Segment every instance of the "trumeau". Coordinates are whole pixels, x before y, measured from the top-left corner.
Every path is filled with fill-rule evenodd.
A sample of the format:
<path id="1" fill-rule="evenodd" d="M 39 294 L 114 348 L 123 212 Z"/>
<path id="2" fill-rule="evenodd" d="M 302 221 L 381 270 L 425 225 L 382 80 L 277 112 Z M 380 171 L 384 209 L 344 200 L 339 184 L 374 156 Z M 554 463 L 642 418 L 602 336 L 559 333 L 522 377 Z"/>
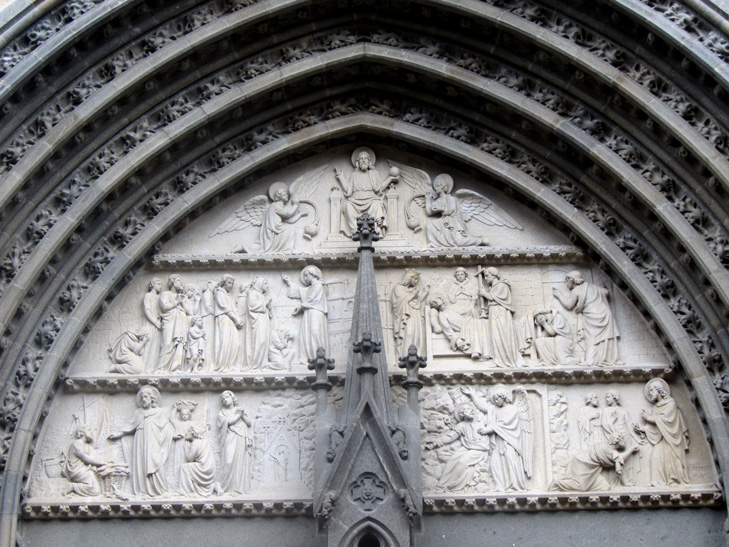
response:
<path id="1" fill-rule="evenodd" d="M 373 306 L 382 327 L 374 392 L 385 401 L 375 421 L 393 445 L 377 441 L 362 453 L 366 462 L 389 445 L 402 452 L 414 433 L 423 449 L 422 467 L 408 460 L 403 472 L 422 487 L 426 508 L 470 510 L 585 508 L 598 503 L 620 506 L 713 504 L 719 495 L 716 471 L 697 414 L 658 337 L 617 288 L 580 254 L 564 254 L 565 238 L 507 196 L 460 173 L 453 173 L 453 207 L 445 211 L 404 205 L 425 196 L 434 201 L 439 191 L 434 185 L 415 188 L 403 180 L 403 173 L 417 171 L 438 181 L 439 166 L 379 145 L 367 152 L 373 161 L 349 198 L 337 185 L 352 151 L 346 147 L 311 158 L 257 182 L 192 223 L 161 250 L 155 270 L 140 270 L 103 314 L 70 365 L 65 385 L 53 402 L 31 468 L 24 514 L 31 518 L 246 513 L 315 511 L 323 531 L 342 505 L 369 516 L 400 487 L 362 469 L 348 488 L 325 486 L 342 444 L 352 443 L 347 421 L 362 412 L 348 385 L 354 381 L 351 325 Z M 345 227 L 347 199 L 356 200 L 363 213 L 379 212 L 375 225 L 387 223 L 387 233 L 376 245 L 379 263 L 367 272 L 369 303 L 357 299 L 356 242 L 331 230 Z M 421 412 L 422 432 L 390 409 L 390 399 L 404 403 L 397 360 L 413 345 L 422 349 L 428 368 L 404 384 L 425 386 L 406 397 Z M 309 369 L 319 359 L 336 385 L 329 395 L 307 392 Z M 480 223 L 460 200 L 467 187 L 480 187 L 468 193 L 493 215 Z M 454 235 L 437 247 L 429 236 L 433 224 L 438 234 L 460 230 L 463 246 L 451 245 Z M 250 196 L 261 196 L 261 216 L 249 215 Z M 421 260 L 430 253 L 447 253 L 448 262 Z M 309 180 L 300 198 L 301 185 L 272 182 Z M 312 217 L 287 212 L 303 209 L 305 200 Z M 264 241 L 279 241 L 268 252 L 258 245 Z M 420 501 L 402 498 L 396 505 L 406 507 Z M 316 389 L 329 383 L 317 375 Z"/>

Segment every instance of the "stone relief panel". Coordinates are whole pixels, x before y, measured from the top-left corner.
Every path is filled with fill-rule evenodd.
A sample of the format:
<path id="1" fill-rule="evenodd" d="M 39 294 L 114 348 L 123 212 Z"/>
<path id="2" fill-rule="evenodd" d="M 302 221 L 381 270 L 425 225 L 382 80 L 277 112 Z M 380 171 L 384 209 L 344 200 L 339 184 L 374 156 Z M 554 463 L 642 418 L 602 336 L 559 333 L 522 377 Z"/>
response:
<path id="1" fill-rule="evenodd" d="M 34 464 L 29 489 L 30 499 L 110 498 L 125 501 L 186 498 L 265 498 L 310 497 L 312 477 L 314 395 L 302 390 L 282 390 L 263 392 L 165 393 L 150 385 L 144 385 L 135 393 L 73 395 L 63 398 L 43 436 L 42 449 Z"/>
<path id="2" fill-rule="evenodd" d="M 519 384 L 459 384 L 426 386 L 420 393 L 424 491 L 427 496 L 507 496 L 547 493 L 703 491 L 716 489 L 717 477 L 699 419 L 682 384 L 654 378 L 644 383 L 575 385 Z M 28 503 L 118 500 L 132 503 L 184 499 L 227 500 L 307 499 L 311 496 L 314 441 L 314 395 L 307 390 L 288 389 L 253 391 L 162 392 L 150 384 L 124 393 L 69 394 L 57 400 L 42 434 L 29 478 Z M 341 389 L 335 388 L 330 396 L 335 405 L 341 402 Z M 394 400 L 403 400 L 404 391 L 393 388 Z"/>
<path id="3" fill-rule="evenodd" d="M 670 362 L 662 345 L 630 303 L 600 273 L 583 265 L 546 264 L 493 266 L 468 264 L 454 267 L 379 267 L 377 272 L 385 350 L 394 373 L 396 360 L 413 343 L 431 360 L 430 370 L 515 370 L 615 368 L 668 367 Z M 297 269 L 285 264 L 276 272 L 238 267 L 225 271 L 152 272 L 134 279 L 118 297 L 119 305 L 111 308 L 95 326 L 70 369 L 70 376 L 208 376 L 236 374 L 302 373 L 318 347 L 324 347 L 341 371 L 346 359 L 354 299 L 355 271 L 337 264 L 329 266 L 309 264 Z"/>
<path id="4" fill-rule="evenodd" d="M 93 327 L 70 365 L 67 381 L 42 431 L 28 483 L 28 510 L 52 505 L 125 503 L 135 507 L 195 506 L 189 500 L 204 500 L 202 514 L 238 501 L 271 500 L 283 505 L 312 498 L 315 396 L 306 387 L 312 374 L 306 366 L 321 346 L 333 362 L 331 402 L 341 401 L 340 383 L 348 355 L 357 271 L 349 220 L 365 211 L 374 216 L 384 236 L 374 256 L 385 353 L 395 400 L 405 403 L 398 360 L 413 343 L 427 360 L 420 394 L 423 472 L 426 500 L 511 498 L 542 495 L 544 508 L 557 496 L 572 497 L 598 491 L 646 497 L 660 491 L 707 499 L 717 493 L 716 473 L 700 422 L 682 383 L 647 378 L 669 374 L 671 360 L 659 339 L 628 299 L 551 227 L 499 192 L 486 193 L 478 181 L 462 173 L 443 174 L 439 167 L 394 151 L 352 146 L 323 154 L 258 181 L 196 220 L 166 244 L 152 265 L 129 282 Z M 376 489 L 377 481 L 368 476 L 351 485 L 350 493 Z M 334 427 L 328 435 L 334 449 L 345 433 Z M 396 446 L 404 433 L 396 428 L 391 435 Z"/>
<path id="5" fill-rule="evenodd" d="M 191 249 L 202 255 L 237 253 L 257 255 L 349 253 L 357 247 L 350 237 L 356 227 L 356 218 L 365 212 L 374 217 L 383 236 L 377 248 L 404 251 L 442 249 L 476 249 L 481 246 L 506 247 L 569 244 L 561 235 L 506 196 L 495 190 L 484 193 L 482 181 L 460 172 L 443 173 L 443 168 L 391 149 L 381 150 L 364 146 L 342 147 L 288 167 L 229 198 L 216 209 L 215 214 L 206 214 L 165 245 L 165 253 L 190 253 Z"/>
<path id="6" fill-rule="evenodd" d="M 538 385 L 438 386 L 424 389 L 421 398 L 423 413 L 423 467 L 425 492 L 434 495 L 552 491 L 579 492 L 693 488 L 702 485 L 709 488 L 716 480 L 709 448 L 703 438 L 700 424 L 682 387 L 670 386 L 664 379 L 654 378 L 645 384 L 547 387 Z"/>

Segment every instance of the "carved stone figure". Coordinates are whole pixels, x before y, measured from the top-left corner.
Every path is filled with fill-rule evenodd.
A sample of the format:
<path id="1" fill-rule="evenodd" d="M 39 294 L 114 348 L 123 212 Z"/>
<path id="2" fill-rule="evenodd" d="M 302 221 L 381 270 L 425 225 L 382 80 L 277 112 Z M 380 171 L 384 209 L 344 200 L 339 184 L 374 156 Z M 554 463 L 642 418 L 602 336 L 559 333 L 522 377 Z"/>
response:
<path id="1" fill-rule="evenodd" d="M 470 354 L 473 359 L 486 360 L 493 358 L 489 338 L 486 334 L 489 330 L 486 314 L 482 314 L 478 304 L 479 296 L 477 288 L 470 285 L 468 272 L 462 267 L 458 267 L 454 272 L 453 279 L 447 293 L 448 302 L 464 319 L 462 331 L 462 337 L 470 346 L 466 353 Z"/>
<path id="2" fill-rule="evenodd" d="M 425 309 L 424 303 L 428 295 L 430 286 L 419 286 L 420 274 L 414 270 L 410 269 L 404 273 L 402 282 L 393 286 L 391 293 L 391 299 L 393 315 L 393 331 L 397 356 L 405 356 L 410 345 L 415 345 L 419 353 L 425 353 L 425 327 L 424 323 Z"/>
<path id="3" fill-rule="evenodd" d="M 456 407 L 454 412 L 457 423 L 447 432 L 434 440 L 425 441 L 424 449 L 431 450 L 459 441 L 463 449 L 456 452 L 446 462 L 439 479 L 436 488 L 448 491 L 457 491 L 476 484 L 475 478 L 478 466 L 489 456 L 491 445 L 489 438 L 479 433 L 474 422 L 475 414 L 473 406 L 468 403 L 462 403 Z"/>
<path id="4" fill-rule="evenodd" d="M 183 297 L 181 302 L 183 309 L 188 317 L 188 320 L 198 312 L 201 295 L 194 285 L 187 285 L 184 290 Z"/>
<path id="5" fill-rule="evenodd" d="M 192 414 L 198 405 L 192 401 L 179 400 L 174 403 L 170 413 L 170 421 L 173 426 L 175 433 L 173 437 L 173 441 L 179 441 L 184 439 L 187 432 L 191 425 Z M 184 450 L 184 444 L 179 442 L 173 444 L 173 468 L 175 471 L 175 478 L 179 486 L 181 466 L 185 463 Z"/>
<path id="6" fill-rule="evenodd" d="M 193 315 L 190 319 L 190 326 L 188 331 L 186 360 L 187 366 L 187 372 L 201 372 L 205 364 L 205 350 L 207 342 L 207 336 L 203 328 L 203 319 L 198 315 Z"/>
<path id="7" fill-rule="evenodd" d="M 296 223 L 302 218 L 308 216 L 308 212 L 302 209 L 304 204 L 312 209 L 315 217 L 313 221 L 304 228 L 304 238 L 309 239 L 318 234 L 319 228 L 318 208 L 310 199 L 328 165 L 326 165 L 300 177 L 289 187 L 283 182 L 275 182 L 269 189 L 268 196 L 260 195 L 251 199 L 235 212 L 235 216 L 221 225 L 211 236 L 242 230 L 250 226 L 260 227 L 258 240 L 252 245 L 242 247 L 236 252 L 272 252 L 277 253 L 294 251 L 297 243 Z"/>
<path id="8" fill-rule="evenodd" d="M 143 298 L 143 314 L 148 326 L 146 330 L 148 337 L 148 342 L 145 348 L 144 359 L 147 368 L 146 372 L 153 372 L 158 365 L 161 346 L 161 327 L 160 293 L 162 288 L 162 281 L 158 278 L 153 278 L 150 282 L 148 291 Z"/>
<path id="9" fill-rule="evenodd" d="M 252 438 L 248 430 L 253 424 L 246 414 L 244 409 L 238 406 L 237 397 L 230 391 L 224 391 L 221 395 L 222 408 L 218 414 L 217 423 L 221 448 L 221 460 L 220 487 L 223 492 L 246 493 L 250 490 L 250 474 L 252 443 Z"/>
<path id="10" fill-rule="evenodd" d="M 84 427 L 79 424 L 76 429 L 75 439 L 64 454 L 62 464 L 62 475 L 71 483 L 69 493 L 72 492 L 80 496 L 97 496 L 101 494 L 102 490 L 97 476 L 110 474 L 115 466 L 111 463 L 104 461 L 98 454 L 94 446 L 94 437 L 89 427 Z"/>
<path id="11" fill-rule="evenodd" d="M 443 296 L 436 295 L 431 298 L 429 303 L 430 309 L 429 317 L 431 326 L 431 331 L 436 334 L 443 334 L 448 338 L 452 351 L 460 350 L 465 353 L 469 353 L 471 344 L 465 340 L 461 333 L 463 328 L 464 318 L 454 310 L 447 308 Z"/>
<path id="12" fill-rule="evenodd" d="M 215 322 L 215 298 L 214 294 L 215 290 L 215 283 L 212 281 L 206 281 L 203 285 L 199 308 L 199 314 L 202 320 L 202 328 L 205 334 L 206 343 L 203 352 L 201 361 L 207 365 L 211 363 L 214 358 Z"/>
<path id="13" fill-rule="evenodd" d="M 126 461 L 130 469 L 131 488 L 134 495 L 143 496 L 157 496 L 165 494 L 168 490 L 168 484 L 165 469 L 174 433 L 174 429 L 167 414 L 160 408 L 160 393 L 154 386 L 146 385 L 139 389 L 136 398 L 138 407 L 129 421 L 120 428 L 119 432 L 108 436 L 109 441 L 122 438 L 122 446 Z"/>
<path id="14" fill-rule="evenodd" d="M 519 350 L 519 345 L 513 318 L 514 309 L 512 299 L 510 286 L 505 280 L 501 279 L 498 269 L 493 267 L 478 270 L 478 275 L 484 275 L 485 285 L 479 288 L 478 295 L 485 299 L 488 307 L 488 321 L 489 329 L 487 337 L 490 342 L 489 347 L 495 363 L 500 366 L 510 368 L 526 366 Z"/>
<path id="15" fill-rule="evenodd" d="M 431 185 L 430 175 L 421 170 L 390 161 L 389 163 L 399 169 L 401 179 L 414 190 L 414 194 L 406 206 L 406 220 L 408 227 L 417 232 L 422 228 L 420 222 L 411 209 L 413 203 L 425 209 L 426 223 L 426 233 L 428 244 L 432 247 L 466 247 L 488 245 L 485 237 L 472 233 L 470 221 L 475 220 L 486 226 L 494 226 L 521 230 L 523 228 L 513 218 L 487 198 L 473 191 L 462 189 L 452 194 L 454 183 L 453 178 L 447 174 L 441 174 L 435 177 Z"/>
<path id="16" fill-rule="evenodd" d="M 257 276 L 254 280 L 248 292 L 247 301 L 247 326 L 248 332 L 247 343 L 247 370 L 262 370 L 268 362 L 271 328 L 270 320 L 272 315 L 271 298 L 267 296 L 268 286 L 268 280 Z"/>
<path id="17" fill-rule="evenodd" d="M 168 281 L 168 290 L 160 293 L 159 304 L 161 321 L 161 346 L 158 364 L 155 373 L 179 372 L 185 360 L 185 342 L 187 337 L 188 323 L 187 316 L 182 306 L 183 290 L 182 278 L 177 274 L 171 274 Z"/>
<path id="18" fill-rule="evenodd" d="M 184 454 L 185 460 L 180 469 L 180 477 L 179 488 L 183 494 L 208 497 L 216 490 L 215 475 L 215 459 L 207 441 L 204 430 L 190 426 L 184 437 Z"/>
<path id="19" fill-rule="evenodd" d="M 605 398 L 607 407 L 602 410 L 601 421 L 601 427 L 606 438 L 609 439 L 615 436 L 620 436 L 624 442 L 626 452 L 633 453 L 638 451 L 643 441 L 639 439 L 633 428 L 633 423 L 627 411 L 620 404 L 620 397 L 617 392 L 611 390 L 606 393 Z M 630 486 L 635 484 L 636 476 L 640 462 L 640 458 L 629 458 L 624 463 L 622 474 L 620 474 L 620 482 L 625 485 Z"/>
<path id="20" fill-rule="evenodd" d="M 569 325 L 564 317 L 557 311 L 546 310 L 537 312 L 533 318 L 537 329 L 537 334 L 533 341 L 536 357 L 543 366 L 575 366 L 579 364 L 578 360 L 573 354 L 573 341 Z"/>
<path id="21" fill-rule="evenodd" d="M 578 322 L 578 339 L 585 343 L 585 364 L 590 365 L 619 365 L 618 348 L 619 331 L 608 302 L 608 293 L 606 289 L 584 281 L 580 272 L 572 271 L 565 277 L 568 292 L 563 291 L 556 287 L 552 288 L 555 297 L 565 308 L 577 314 Z"/>
<path id="22" fill-rule="evenodd" d="M 114 345 L 109 347 L 107 352 L 112 363 L 109 372 L 123 374 L 142 374 L 146 371 L 143 357 L 144 349 L 148 345 L 149 339 L 147 334 L 139 334 L 129 331 L 125 331 L 117 340 Z"/>
<path id="23" fill-rule="evenodd" d="M 388 225 L 387 219 L 388 213 L 384 197 L 384 193 L 390 184 L 397 183 L 399 179 L 396 171 L 392 171 L 389 177 L 383 181 L 375 168 L 375 155 L 373 151 L 365 146 L 355 150 L 352 155 L 352 163 L 354 170 L 349 179 L 345 179 L 342 172 L 339 168 L 335 168 L 335 175 L 342 187 L 346 200 L 342 210 L 342 218 L 347 229 L 346 235 L 351 236 L 357 229 L 357 219 L 365 213 L 374 218 L 380 232 L 385 238 Z M 396 214 L 395 210 L 390 214 Z"/>
<path id="24" fill-rule="evenodd" d="M 309 265 L 302 269 L 300 277 L 303 287 L 292 287 L 290 276 L 282 275 L 282 279 L 288 287 L 288 298 L 301 300 L 301 304 L 292 312 L 294 316 L 302 315 L 301 327 L 297 339 L 296 337 L 294 351 L 290 354 L 296 362 L 306 364 L 310 359 L 314 359 L 318 348 L 323 347 L 328 354 L 329 350 L 328 323 L 328 308 L 326 290 L 323 283 L 321 270 L 317 266 Z"/>
<path id="25" fill-rule="evenodd" d="M 272 329 L 270 333 L 269 359 L 268 368 L 275 370 L 285 369 L 287 361 L 292 350 L 294 335 L 289 329 Z"/>
<path id="26" fill-rule="evenodd" d="M 622 435 L 611 435 L 607 442 L 602 441 L 590 446 L 585 450 L 571 458 L 565 477 L 554 481 L 549 488 L 553 490 L 558 490 L 584 492 L 591 491 L 605 491 L 610 489 L 610 485 L 604 476 L 604 470 L 611 470 L 621 477 L 626 463 L 638 447 L 628 448 L 626 444 L 626 438 Z"/>
<path id="27" fill-rule="evenodd" d="M 467 387 L 461 390 L 469 396 L 478 409 L 488 415 L 488 422 L 477 431 L 483 435 L 493 435 L 493 451 L 491 455 L 490 467 L 496 487 L 499 491 L 518 491 L 526 489 L 526 478 L 532 476 L 533 456 L 533 420 L 526 392 L 521 386 L 513 390 L 513 399 L 506 387 L 497 385 L 491 392 L 491 401 L 494 406 L 491 413 L 486 405 L 476 397 L 474 392 Z"/>
<path id="28" fill-rule="evenodd" d="M 577 418 L 577 423 L 581 449 L 586 450 L 590 447 L 604 440 L 603 431 L 601 427 L 601 412 L 599 408 L 599 399 L 597 393 L 593 391 L 587 394 L 585 398 L 585 406 L 580 409 Z"/>
<path id="29" fill-rule="evenodd" d="M 634 430 L 645 437 L 652 446 L 650 461 L 651 469 L 651 485 L 656 486 L 689 484 L 686 462 L 686 453 L 689 448 L 689 435 L 683 416 L 675 401 L 671 396 L 668 384 L 663 379 L 657 378 L 649 381 L 644 388 L 645 397 L 653 406 L 650 411 L 642 410 L 642 416 L 645 426 L 634 425 Z"/>
<path id="30" fill-rule="evenodd" d="M 214 370 L 222 372 L 232 371 L 238 362 L 240 343 L 237 331 L 243 327 L 243 323 L 235 310 L 231 292 L 234 286 L 234 278 L 229 275 L 224 275 L 215 290 L 215 355 Z"/>

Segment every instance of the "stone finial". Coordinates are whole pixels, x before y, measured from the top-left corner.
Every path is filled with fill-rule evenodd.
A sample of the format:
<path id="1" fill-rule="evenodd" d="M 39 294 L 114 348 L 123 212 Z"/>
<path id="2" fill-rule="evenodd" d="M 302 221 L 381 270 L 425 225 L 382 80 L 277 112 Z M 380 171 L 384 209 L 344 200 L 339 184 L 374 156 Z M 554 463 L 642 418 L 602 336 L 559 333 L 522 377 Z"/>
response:
<path id="1" fill-rule="evenodd" d="M 311 370 L 315 370 L 316 376 L 315 381 L 312 385 L 312 389 L 325 388 L 330 391 L 332 385 L 327 379 L 327 371 L 335 369 L 335 364 L 334 359 L 330 359 L 326 358 L 326 350 L 322 347 L 318 347 L 316 353 L 316 357 L 308 361 L 307 369 Z"/>
<path id="2" fill-rule="evenodd" d="M 407 375 L 406 379 L 403 383 L 403 387 L 406 388 L 411 385 L 419 387 L 423 385 L 418 378 L 419 369 L 427 367 L 427 358 L 419 356 L 415 345 L 410 345 L 408 349 L 407 355 L 399 358 L 398 368 L 406 368 Z"/>
<path id="3" fill-rule="evenodd" d="M 380 240 L 380 234 L 376 229 L 376 223 L 374 218 L 367 213 L 364 213 L 363 215 L 357 218 L 357 230 L 352 235 L 352 240 L 360 242 L 359 251 L 366 250 L 374 251 L 373 242 Z"/>
<path id="4" fill-rule="evenodd" d="M 362 355 L 362 361 L 356 372 L 360 374 L 367 372 L 377 373 L 377 369 L 372 362 L 372 356 L 376 353 L 380 353 L 382 349 L 382 344 L 373 340 L 371 332 L 363 333 L 361 341 L 353 343 L 353 352 Z"/>

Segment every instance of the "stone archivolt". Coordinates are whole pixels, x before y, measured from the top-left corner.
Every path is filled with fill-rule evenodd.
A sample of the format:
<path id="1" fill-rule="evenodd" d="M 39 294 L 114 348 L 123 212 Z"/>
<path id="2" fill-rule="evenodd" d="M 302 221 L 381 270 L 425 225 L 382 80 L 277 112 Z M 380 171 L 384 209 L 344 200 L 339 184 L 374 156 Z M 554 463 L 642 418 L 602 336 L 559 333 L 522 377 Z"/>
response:
<path id="1" fill-rule="evenodd" d="M 494 176 L 508 164 L 518 167 L 501 179 L 555 218 L 600 258 L 620 287 L 625 288 L 662 332 L 695 387 L 715 439 L 726 434 L 723 417 L 717 418 L 717 396 L 704 386 L 712 378 L 726 401 L 724 329 L 729 290 L 725 272 L 727 237 L 721 221 L 726 215 L 727 167 L 724 157 L 727 121 L 723 109 L 727 85 L 721 69 L 727 45 L 711 8 L 698 15 L 680 4 L 574 6 L 561 13 L 544 3 L 472 4 L 478 15 L 465 17 L 448 2 L 406 16 L 423 28 L 438 28 L 414 39 L 399 29 L 337 29 L 321 42 L 279 44 L 251 36 L 244 74 L 213 74 L 180 93 L 187 82 L 162 68 L 176 66 L 184 73 L 195 73 L 177 39 L 185 35 L 192 49 L 221 38 L 225 51 L 237 51 L 238 43 L 217 21 L 227 17 L 240 30 L 260 12 L 246 2 L 193 7 L 183 16 L 154 29 L 148 6 L 123 3 L 102 15 L 101 4 L 70 2 L 19 35 L 20 24 L 7 30 L 1 65 L 9 85 L 2 90 L 3 117 L 3 271 L 2 322 L 3 437 L 2 464 L 18 474 L 33 435 L 15 435 L 18 420 L 24 420 L 22 432 L 36 429 L 42 405 L 22 413 L 32 385 L 47 394 L 96 310 L 129 281 L 146 252 L 198 205 L 204 207 L 244 177 L 256 180 L 284 156 L 286 148 L 305 154 L 340 131 L 395 136 L 416 152 L 423 141 L 458 162 Z M 338 72 L 356 82 L 361 72 L 348 73 L 335 56 L 350 56 L 352 64 L 371 43 L 409 53 L 409 65 L 390 53 L 367 72 L 414 88 L 411 101 L 399 101 L 396 90 L 330 99 L 301 98 L 302 89 L 316 89 L 316 75 L 298 89 L 294 79 L 312 69 L 312 60 L 331 60 L 332 86 Z M 150 21 L 129 51 L 89 47 L 101 38 L 85 24 L 107 22 L 110 35 L 137 19 Z M 464 28 L 487 38 L 497 29 L 516 55 L 489 68 L 472 42 L 452 38 Z M 293 2 L 274 8 L 265 20 L 276 29 L 294 28 L 307 18 L 325 18 L 336 10 L 332 2 L 298 13 Z M 197 115 L 201 106 L 235 119 L 239 127 L 208 129 Z M 606 28 L 604 38 L 587 29 L 613 18 L 634 34 Z M 136 107 L 122 123 L 115 97 L 122 94 Z M 671 74 L 659 60 L 678 52 L 686 61 Z M 469 95 L 486 106 L 465 112 L 442 104 L 466 102 Z M 540 59 L 532 80 L 522 74 L 528 54 Z M 99 61 L 93 72 L 83 75 L 78 55 Z M 253 112 L 241 96 L 253 97 L 271 95 Z M 508 141 L 493 127 L 499 125 L 522 129 Z M 206 137 L 214 132 L 220 143 L 244 134 L 213 152 Z M 61 24 L 69 24 L 89 41 L 75 42 Z M 578 68 L 572 60 L 587 49 L 595 56 Z M 168 97 L 153 113 L 155 89 Z M 537 26 L 549 30 L 552 43 L 537 38 Z M 631 53 L 637 37 L 644 37 L 640 58 Z M 285 77 L 274 83 L 269 71 L 281 66 Z M 105 212 L 119 222 L 107 227 L 98 215 Z M 449 79 L 428 78 L 433 72 L 454 74 Z M 276 107 L 286 95 L 293 110 Z M 518 92 L 535 100 L 523 107 Z M 658 23 L 654 10 L 671 22 Z M 525 45 L 533 52 L 517 58 Z M 72 110 L 78 122 L 63 117 Z M 610 113 L 598 114 L 609 101 Z M 463 74 L 448 67 L 465 66 Z M 473 86 L 474 73 L 484 77 Z M 160 21 L 171 11 L 159 10 Z"/>

